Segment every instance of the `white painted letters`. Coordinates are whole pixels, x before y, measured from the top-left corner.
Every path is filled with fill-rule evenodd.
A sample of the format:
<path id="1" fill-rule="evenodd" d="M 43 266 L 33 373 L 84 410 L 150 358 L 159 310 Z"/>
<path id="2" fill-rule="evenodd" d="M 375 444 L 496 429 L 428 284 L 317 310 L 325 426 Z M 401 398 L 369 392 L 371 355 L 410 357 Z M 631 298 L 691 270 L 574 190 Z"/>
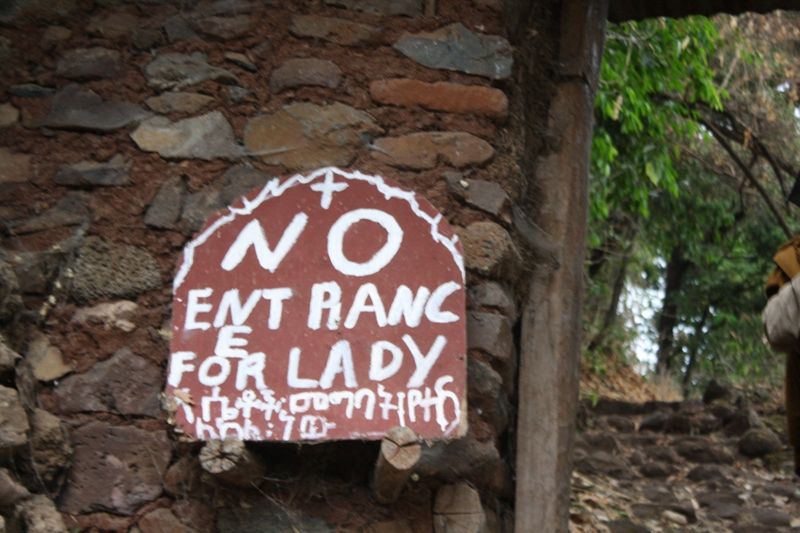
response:
<path id="1" fill-rule="evenodd" d="M 377 323 L 379 327 L 385 327 L 387 324 L 387 316 L 379 293 L 375 285 L 371 283 L 361 285 L 356 293 L 355 298 L 344 324 L 345 328 L 352 329 L 356 324 L 361 313 L 366 312 L 373 312 Z M 367 297 L 372 301 L 372 305 L 366 305 Z"/>
<path id="2" fill-rule="evenodd" d="M 400 348 L 388 341 L 378 341 L 371 346 L 369 379 L 375 381 L 382 381 L 396 374 L 401 367 L 403 360 L 403 353 Z M 392 360 L 388 365 L 384 365 L 384 354 L 387 350 L 392 356 Z"/>
<path id="3" fill-rule="evenodd" d="M 213 324 L 215 328 L 220 328 L 225 324 L 228 314 L 230 314 L 233 325 L 240 326 L 245 322 L 252 312 L 259 300 L 262 291 L 258 290 L 252 291 L 245 304 L 242 307 L 238 289 L 231 289 L 224 293 L 214 320 Z"/>
<path id="4" fill-rule="evenodd" d="M 332 281 L 331 282 L 317 283 L 312 286 L 309 315 L 307 321 L 309 329 L 318 330 L 321 326 L 322 313 L 323 309 L 328 309 L 329 313 L 326 325 L 328 329 L 333 330 L 338 329 L 341 315 L 341 289 L 336 282 Z"/>
<path id="5" fill-rule="evenodd" d="M 311 389 L 319 387 L 319 381 L 307 378 L 301 378 L 298 376 L 300 364 L 301 349 L 295 347 L 290 350 L 287 380 L 288 386 L 292 388 Z"/>
<path id="6" fill-rule="evenodd" d="M 403 239 L 403 230 L 394 218 L 386 212 L 374 209 L 357 209 L 343 215 L 332 225 L 328 234 L 328 255 L 333 266 L 340 272 L 346 275 L 360 277 L 371 275 L 376 273 L 386 266 L 398 252 Z M 353 224 L 363 220 L 369 220 L 382 226 L 387 233 L 387 241 L 384 245 L 369 261 L 362 263 L 352 262 L 345 257 L 343 249 L 343 241 L 345 233 Z"/>
<path id="7" fill-rule="evenodd" d="M 263 373 L 265 368 L 266 356 L 264 353 L 259 352 L 248 355 L 241 360 L 238 366 L 235 386 L 237 390 L 242 391 L 247 388 L 248 382 L 248 376 L 254 379 L 256 388 L 260 390 L 266 389 L 267 387 L 264 381 L 264 377 Z"/>
<path id="8" fill-rule="evenodd" d="M 292 297 L 292 290 L 289 288 L 277 288 L 275 289 L 265 289 L 261 291 L 263 298 L 270 301 L 270 309 L 268 323 L 268 328 L 271 330 L 276 330 L 280 327 L 280 323 L 283 309 L 283 301 Z"/>
<path id="9" fill-rule="evenodd" d="M 204 313 L 211 311 L 212 307 L 211 303 L 201 303 L 199 299 L 204 299 L 210 297 L 213 291 L 211 288 L 206 288 L 202 289 L 194 289 L 188 291 L 188 299 L 185 324 L 183 328 L 187 330 L 194 329 L 208 330 L 212 325 L 207 322 L 197 322 L 197 314 Z"/>
<path id="10" fill-rule="evenodd" d="M 457 282 L 450 281 L 439 286 L 432 294 L 425 307 L 425 315 L 431 322 L 438 323 L 446 323 L 458 321 L 458 316 L 451 312 L 441 311 L 441 307 L 447 297 L 459 290 L 461 286 Z"/>
<path id="11" fill-rule="evenodd" d="M 176 388 L 179 387 L 182 377 L 185 372 L 190 372 L 195 370 L 195 365 L 186 363 L 189 361 L 196 359 L 196 353 L 185 351 L 180 352 L 172 353 L 170 359 L 170 366 L 168 380 L 169 385 Z"/>
<path id="12" fill-rule="evenodd" d="M 331 389 L 335 376 L 340 373 L 344 374 L 345 387 L 350 388 L 356 388 L 358 387 L 355 375 L 351 347 L 349 342 L 345 340 L 340 340 L 334 344 L 330 351 L 327 363 L 318 384 L 324 389 Z"/>
<path id="13" fill-rule="evenodd" d="M 252 328 L 248 326 L 225 326 L 220 329 L 214 351 L 215 355 L 222 357 L 243 358 L 248 355 L 248 351 L 240 348 L 248 345 L 248 339 L 233 336 L 236 334 L 248 334 L 252 333 Z"/>
<path id="14" fill-rule="evenodd" d="M 397 290 L 388 315 L 388 324 L 392 326 L 398 325 L 403 318 L 409 327 L 416 327 L 420 324 L 424 309 L 426 300 L 430 294 L 430 290 L 424 286 L 418 288 L 416 296 L 414 296 L 410 288 L 405 285 L 400 285 Z"/>
<path id="15" fill-rule="evenodd" d="M 427 355 L 423 355 L 416 343 L 410 335 L 404 335 L 403 340 L 409 349 L 414 359 L 417 368 L 410 378 L 407 384 L 407 388 L 414 388 L 422 386 L 430 370 L 441 354 L 444 348 L 447 343 L 447 339 L 441 335 L 437 336 Z"/>
<path id="16" fill-rule="evenodd" d="M 274 251 L 270 249 L 263 229 L 258 220 L 254 219 L 245 226 L 227 252 L 220 266 L 227 271 L 231 271 L 240 264 L 251 246 L 255 249 L 256 256 L 261 267 L 274 273 L 280 263 L 294 245 L 307 224 L 308 216 L 303 213 L 298 213 L 285 230 Z"/>
<path id="17" fill-rule="evenodd" d="M 211 356 L 204 360 L 199 369 L 198 375 L 198 379 L 202 385 L 216 387 L 224 383 L 230 374 L 231 370 L 231 365 L 229 360 L 223 357 L 215 356 Z M 215 375 L 210 375 L 211 369 L 215 366 L 219 366 L 219 372 Z"/>

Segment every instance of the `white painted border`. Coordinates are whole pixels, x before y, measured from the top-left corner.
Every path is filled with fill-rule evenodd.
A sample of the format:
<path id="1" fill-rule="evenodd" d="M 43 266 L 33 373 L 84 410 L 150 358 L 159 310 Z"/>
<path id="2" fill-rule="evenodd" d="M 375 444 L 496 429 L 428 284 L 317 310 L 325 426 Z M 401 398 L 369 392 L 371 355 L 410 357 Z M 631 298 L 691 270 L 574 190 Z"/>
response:
<path id="1" fill-rule="evenodd" d="M 312 172 L 307 175 L 296 174 L 282 183 L 276 178 L 267 183 L 253 201 L 242 198 L 245 207 L 239 208 L 229 207 L 229 213 L 220 217 L 204 231 L 185 246 L 183 262 L 175 277 L 173 284 L 173 292 L 177 291 L 185 279 L 193 264 L 195 249 L 206 242 L 217 229 L 233 221 L 240 215 L 249 215 L 266 200 L 281 196 L 285 191 L 294 186 L 307 184 L 328 173 L 335 174 L 346 179 L 365 181 L 378 189 L 386 199 L 395 198 L 405 200 L 409 205 L 413 213 L 430 225 L 432 240 L 441 244 L 449 251 L 462 275 L 462 282 L 466 281 L 463 257 L 456 247 L 459 238 L 455 234 L 449 239 L 439 233 L 439 224 L 442 219 L 440 212 L 433 218 L 422 210 L 414 192 L 405 190 L 388 185 L 381 176 L 366 175 L 357 171 L 347 172 L 335 167 L 326 167 Z"/>

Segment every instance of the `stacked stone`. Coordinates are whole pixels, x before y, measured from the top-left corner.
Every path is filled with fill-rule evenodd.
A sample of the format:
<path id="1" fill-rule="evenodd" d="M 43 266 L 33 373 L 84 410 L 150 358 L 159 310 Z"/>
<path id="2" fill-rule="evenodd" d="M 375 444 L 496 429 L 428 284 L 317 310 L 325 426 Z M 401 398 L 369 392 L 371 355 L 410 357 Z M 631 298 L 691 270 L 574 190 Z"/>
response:
<path id="1" fill-rule="evenodd" d="M 503 37 L 499 7 L 490 1 L 338 0 L 310 3 L 235 0 L 86 3 L 39 0 L 11 3 L 0 16 L 2 45 L 15 53 L 0 55 L 4 78 L 0 107 L 0 212 L 5 228 L 0 245 L 0 326 L 9 336 L 0 358 L 0 467 L 0 513 L 13 527 L 36 531 L 220 531 L 277 528 L 288 523 L 296 530 L 329 531 L 370 525 L 374 531 L 434 530 L 493 531 L 508 515 L 513 494 L 508 431 L 515 399 L 517 296 L 512 289 L 522 269 L 510 202 L 522 180 L 513 159 L 506 93 L 512 70 L 512 48 Z M 348 166 L 390 178 L 428 198 L 452 222 L 464 247 L 468 276 L 469 434 L 452 442 L 425 443 L 411 485 L 391 507 L 355 497 L 333 482 L 327 495 L 346 516 L 322 505 L 309 517 L 285 488 L 316 494 L 293 483 L 311 460 L 324 464 L 339 448 L 322 446 L 314 453 L 266 445 L 256 450 L 273 470 L 251 487 L 233 487 L 201 470 L 197 445 L 179 441 L 160 406 L 169 347 L 171 281 L 183 246 L 211 214 L 275 177 L 324 166 Z M 357 494 L 369 494 L 366 480 L 378 450 L 368 447 L 371 461 L 345 452 Z M 327 483 L 321 471 L 314 485 Z"/>

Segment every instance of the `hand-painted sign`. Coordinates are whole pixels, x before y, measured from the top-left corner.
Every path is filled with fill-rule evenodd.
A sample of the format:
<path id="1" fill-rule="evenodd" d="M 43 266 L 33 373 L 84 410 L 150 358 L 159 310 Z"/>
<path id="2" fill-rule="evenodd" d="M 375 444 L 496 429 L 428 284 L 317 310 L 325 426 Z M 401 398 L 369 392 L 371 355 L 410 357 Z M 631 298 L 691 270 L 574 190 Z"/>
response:
<path id="1" fill-rule="evenodd" d="M 187 435 L 203 440 L 233 436 L 246 440 L 379 439 L 394 426 L 408 426 L 422 438 L 457 437 L 466 432 L 466 356 L 464 271 L 461 246 L 445 219 L 425 200 L 382 177 L 330 168 L 274 181 L 239 200 L 228 212 L 212 217 L 197 237 L 187 245 L 174 284 L 173 332 L 167 389 L 175 424 Z"/>

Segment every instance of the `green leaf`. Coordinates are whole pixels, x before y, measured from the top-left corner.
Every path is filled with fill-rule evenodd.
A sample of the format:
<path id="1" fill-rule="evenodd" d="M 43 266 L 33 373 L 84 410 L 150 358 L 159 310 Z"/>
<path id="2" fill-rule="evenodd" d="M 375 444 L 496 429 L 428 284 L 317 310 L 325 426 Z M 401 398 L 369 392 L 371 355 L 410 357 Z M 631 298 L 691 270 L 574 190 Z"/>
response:
<path id="1" fill-rule="evenodd" d="M 659 184 L 661 177 L 656 171 L 654 165 L 650 162 L 645 163 L 645 172 L 647 176 L 650 180 L 652 184 L 657 186 Z"/>

